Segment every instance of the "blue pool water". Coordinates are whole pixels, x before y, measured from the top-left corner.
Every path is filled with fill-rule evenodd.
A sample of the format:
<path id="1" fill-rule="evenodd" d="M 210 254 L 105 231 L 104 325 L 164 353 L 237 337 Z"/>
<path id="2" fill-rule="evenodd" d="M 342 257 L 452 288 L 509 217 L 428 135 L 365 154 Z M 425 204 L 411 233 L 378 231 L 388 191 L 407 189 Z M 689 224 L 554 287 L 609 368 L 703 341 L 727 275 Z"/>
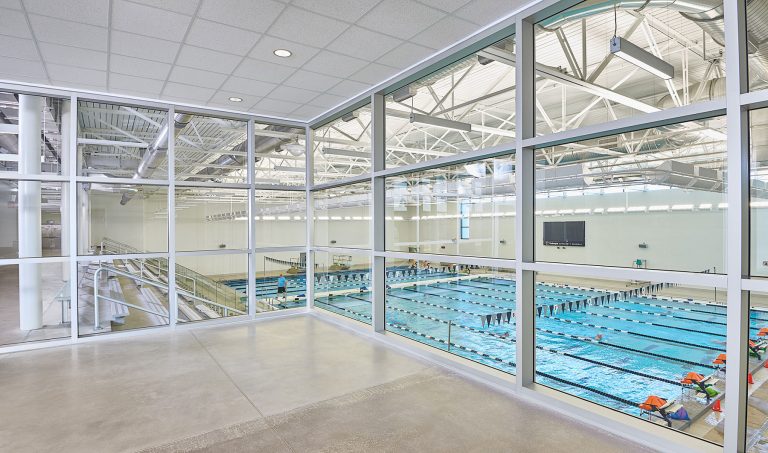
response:
<path id="1" fill-rule="evenodd" d="M 713 360 L 725 350 L 725 307 L 691 301 L 638 295 L 627 295 L 609 303 L 585 306 L 582 301 L 616 293 L 608 291 L 542 284 L 536 284 L 536 305 L 542 307 L 542 316 L 536 317 L 536 354 L 537 382 L 634 415 L 639 415 L 638 404 L 651 394 L 672 400 L 681 394 L 679 380 L 690 370 L 707 376 L 714 371 Z M 515 281 L 499 278 L 476 277 L 472 279 L 390 289 L 387 297 L 386 322 L 388 330 L 444 350 L 448 349 L 450 322 L 450 352 L 510 373 L 515 373 L 515 318 L 506 323 L 505 313 L 515 311 Z M 370 292 L 316 298 L 317 306 L 369 323 L 371 319 Z M 752 337 L 759 328 L 768 326 L 768 312 L 751 311 Z M 494 324 L 488 325 L 483 322 L 485 315 L 493 315 Z M 558 311 L 549 316 L 548 306 L 558 306 Z M 502 323 L 496 324 L 496 313 L 501 313 Z M 567 308 L 570 302 L 571 310 L 560 311 L 563 303 Z"/>

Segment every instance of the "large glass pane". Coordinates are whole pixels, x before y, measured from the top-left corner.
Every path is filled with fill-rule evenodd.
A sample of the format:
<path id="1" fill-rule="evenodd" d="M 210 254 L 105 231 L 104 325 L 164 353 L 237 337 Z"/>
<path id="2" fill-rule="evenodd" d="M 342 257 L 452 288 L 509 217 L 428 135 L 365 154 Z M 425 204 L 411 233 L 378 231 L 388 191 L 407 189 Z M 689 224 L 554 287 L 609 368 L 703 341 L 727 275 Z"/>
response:
<path id="1" fill-rule="evenodd" d="M 78 215 L 78 251 L 80 255 L 168 252 L 167 215 L 167 187 L 161 186 L 122 184 L 78 183 L 77 187 Z"/>
<path id="2" fill-rule="evenodd" d="M 538 23 L 535 33 L 537 134 L 551 133 L 720 98 L 725 95 L 725 39 L 722 2 L 680 1 L 658 1 L 640 2 L 591 0 L 583 2 Z"/>
<path id="3" fill-rule="evenodd" d="M 40 264 L 26 263 L 15 265 L 0 265 L 0 345 L 19 343 L 69 337 L 71 333 L 70 312 L 71 302 L 69 282 L 69 262 Z"/>
<path id="4" fill-rule="evenodd" d="M 444 167 L 387 178 L 386 183 L 387 204 L 386 209 L 386 249 L 396 251 L 505 258 L 514 258 L 515 215 L 514 156 L 509 155 Z"/>
<path id="5" fill-rule="evenodd" d="M 247 183 L 247 122 L 223 118 L 181 113 L 176 113 L 174 120 L 175 134 L 174 151 L 176 181 L 199 181 L 229 183 Z"/>
<path id="6" fill-rule="evenodd" d="M 766 349 L 767 344 L 766 337 L 768 333 L 768 293 L 750 292 L 750 313 L 748 354 L 749 358 L 747 384 L 747 450 L 751 453 L 761 453 L 768 449 L 768 386 L 767 382 L 768 374 L 765 365 L 768 355 Z M 720 430 L 718 439 L 722 443 L 722 430 Z"/>
<path id="7" fill-rule="evenodd" d="M 370 271 L 372 266 L 370 256 L 359 254 L 341 254 L 322 252 L 315 252 L 315 260 L 314 303 L 316 307 L 342 315 L 367 324 L 372 324 Z"/>
<path id="8" fill-rule="evenodd" d="M 78 314 L 80 335 L 98 334 L 149 327 L 165 326 L 169 324 L 168 272 L 168 263 L 166 258 L 153 258 L 149 259 L 113 259 L 78 263 Z"/>
<path id="9" fill-rule="evenodd" d="M 514 270 L 507 269 L 462 265 L 449 262 L 428 262 L 413 260 L 388 260 L 386 270 L 387 293 L 386 298 L 386 330 L 508 373 L 515 373 L 515 299 Z"/>
<path id="10" fill-rule="evenodd" d="M 255 295 L 257 312 L 265 312 L 283 309 L 305 307 L 307 286 L 306 277 L 306 253 L 295 251 L 289 252 L 282 252 L 257 253 L 255 257 Z M 232 282 L 232 284 L 243 285 L 248 283 L 244 280 L 239 282 Z M 285 291 L 278 289 L 285 287 Z M 281 278 L 285 279 L 284 284 Z"/>
<path id="11" fill-rule="evenodd" d="M 69 220 L 67 208 L 69 183 L 1 180 L 0 185 L 0 258 L 7 258 L 53 256 L 68 256 L 68 238 Z M 62 205 L 62 199 L 67 200 Z"/>
<path id="12" fill-rule="evenodd" d="M 306 244 L 306 193 L 302 191 L 286 191 L 256 190 L 255 195 L 255 241 L 256 247 L 302 246 Z"/>
<path id="13" fill-rule="evenodd" d="M 78 101 L 78 136 L 77 140 L 78 156 L 78 176 L 98 176 L 161 180 L 168 179 L 167 146 L 169 133 L 176 137 L 183 127 L 183 123 L 174 123 L 172 132 L 168 127 L 168 115 L 165 110 L 89 101 Z"/>
<path id="14" fill-rule="evenodd" d="M 726 151 L 725 118 L 717 118 L 627 133 L 537 150 L 536 157 L 535 252 L 537 261 L 688 271 L 724 273 L 726 269 Z"/>
<path id="15" fill-rule="evenodd" d="M 207 187 L 177 187 L 175 189 L 176 211 L 176 251 L 187 251 L 227 249 L 239 249 L 243 250 L 248 248 L 248 191 L 244 189 L 231 189 Z"/>
<path id="16" fill-rule="evenodd" d="M 386 136 L 387 144 L 386 167 L 395 167 L 474 150 L 487 148 L 514 142 L 515 101 L 514 37 L 509 37 L 443 68 L 419 80 L 390 93 L 386 99 Z"/>
<path id="17" fill-rule="evenodd" d="M 768 62 L 765 57 L 766 53 L 766 46 L 768 42 L 768 29 L 765 18 L 766 8 L 765 2 L 761 1 L 751 1 L 739 0 L 746 4 L 746 19 L 748 62 L 749 86 L 752 91 L 764 89 L 768 86 Z"/>
<path id="18" fill-rule="evenodd" d="M 248 254 L 224 254 L 222 255 L 188 256 L 178 256 L 176 264 L 176 286 L 178 298 L 178 316 L 180 322 L 193 322 L 232 316 L 242 316 L 248 314 L 247 286 L 238 284 L 248 278 Z"/>
<path id="19" fill-rule="evenodd" d="M 751 232 L 750 237 L 751 255 L 751 275 L 758 277 L 768 277 L 768 234 L 763 233 L 768 226 L 768 109 L 750 111 L 750 210 Z"/>
<path id="20" fill-rule="evenodd" d="M 316 184 L 371 172 L 371 110 L 369 105 L 343 115 L 339 118 L 315 130 L 313 139 L 314 161 L 314 179 Z"/>
<path id="21" fill-rule="evenodd" d="M 355 184 L 331 188 L 314 192 L 314 245 L 322 246 L 358 248 L 368 248 L 370 244 L 370 229 L 371 215 L 370 211 L 371 197 L 371 186 L 369 182 Z"/>
<path id="22" fill-rule="evenodd" d="M 69 136 L 69 102 L 63 99 L 19 94 L 0 91 L 0 172 L 10 172 L 28 176 L 43 174 L 68 175 L 69 143 L 65 143 L 64 137 Z M 19 138 L 21 123 L 35 144 L 29 149 L 21 149 Z M 21 119 L 27 117 L 27 122 Z"/>
<path id="23" fill-rule="evenodd" d="M 676 430 L 722 444 L 721 400 L 725 389 L 726 312 L 725 291 L 702 287 L 684 287 L 661 282 L 620 281 L 537 274 L 535 288 L 536 322 L 536 382 L 580 398 Z"/>
<path id="24" fill-rule="evenodd" d="M 306 162 L 306 134 L 303 128 L 255 123 L 254 154 L 255 167 L 254 182 L 258 184 L 262 184 L 302 186 L 305 182 Z"/>

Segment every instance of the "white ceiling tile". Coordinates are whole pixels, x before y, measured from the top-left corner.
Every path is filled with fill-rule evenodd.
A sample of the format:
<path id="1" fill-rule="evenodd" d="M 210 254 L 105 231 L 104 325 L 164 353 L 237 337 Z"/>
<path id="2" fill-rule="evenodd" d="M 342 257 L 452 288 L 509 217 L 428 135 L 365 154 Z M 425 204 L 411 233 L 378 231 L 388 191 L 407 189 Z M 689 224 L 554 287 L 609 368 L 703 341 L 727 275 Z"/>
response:
<path id="1" fill-rule="evenodd" d="M 370 61 L 374 61 L 381 56 L 404 42 L 395 38 L 355 26 L 352 26 L 343 33 L 326 48 L 328 49 L 343 54 L 352 56 Z"/>
<path id="2" fill-rule="evenodd" d="M 177 13 L 121 0 L 114 0 L 111 26 L 115 29 L 177 42 L 182 41 L 191 21 L 191 17 Z"/>
<path id="3" fill-rule="evenodd" d="M 113 73 L 109 73 L 109 89 L 121 90 L 120 92 L 128 91 L 141 92 L 146 94 L 153 93 L 157 95 L 161 92 L 164 84 L 164 82 L 160 80 L 153 80 L 142 77 L 137 77 L 128 75 Z"/>
<path id="4" fill-rule="evenodd" d="M 419 2 L 434 8 L 440 9 L 444 11 L 452 13 L 456 10 L 469 2 L 469 0 L 418 0 Z"/>
<path id="5" fill-rule="evenodd" d="M 259 109 L 275 113 L 280 113 L 285 114 L 289 113 L 302 105 L 297 103 L 272 99 L 264 99 L 257 103 L 255 107 Z"/>
<path id="6" fill-rule="evenodd" d="M 349 26 L 346 23 L 322 16 L 300 9 L 293 7 L 288 7 L 275 22 L 269 30 L 269 34 L 273 36 L 305 43 L 311 43 L 316 46 L 323 47 L 327 45 L 343 32 Z"/>
<path id="7" fill-rule="evenodd" d="M 110 93 L 114 93 L 114 94 L 139 98 L 144 98 L 155 101 L 161 99 L 160 91 L 151 91 L 127 89 L 110 89 Z"/>
<path id="8" fill-rule="evenodd" d="M 207 19 L 226 24 L 239 27 L 260 33 L 265 32 L 286 6 L 281 3 L 270 0 L 204 0 L 197 16 Z"/>
<path id="9" fill-rule="evenodd" d="M 251 79 L 280 84 L 287 78 L 297 70 L 297 69 L 268 62 L 246 58 L 241 63 L 234 72 L 234 75 Z"/>
<path id="10" fill-rule="evenodd" d="M 467 21 L 452 16 L 448 16 L 422 32 L 410 39 L 414 43 L 438 49 L 442 49 L 451 45 L 477 31 L 477 26 Z"/>
<path id="11" fill-rule="evenodd" d="M 106 28 L 56 19 L 37 15 L 30 14 L 29 17 L 32 28 L 38 41 L 72 46 L 101 51 L 106 51 L 107 37 L 108 33 Z"/>
<path id="12" fill-rule="evenodd" d="M 479 25 L 487 25 L 503 17 L 516 10 L 531 0 L 473 0 L 463 7 L 456 11 L 455 16 L 468 20 Z"/>
<path id="13" fill-rule="evenodd" d="M 33 40 L 29 39 L 24 39 L 16 37 L 6 36 L 0 35 L 0 56 L 29 60 L 39 61 L 40 59 L 37 49 Z"/>
<path id="14" fill-rule="evenodd" d="M 433 49 L 408 42 L 404 42 L 403 44 L 397 47 L 377 60 L 376 62 L 394 67 L 406 68 L 432 55 L 436 51 Z"/>
<path id="15" fill-rule="evenodd" d="M 364 83 L 367 83 L 371 85 L 375 85 L 387 79 L 401 70 L 375 63 L 371 63 L 371 64 L 351 76 L 350 79 Z"/>
<path id="16" fill-rule="evenodd" d="M 44 60 L 48 63 L 62 64 L 81 67 L 98 70 L 107 70 L 107 53 L 74 47 L 64 46 L 56 44 L 42 42 L 38 44 Z"/>
<path id="17" fill-rule="evenodd" d="M 329 93 L 347 97 L 350 98 L 369 89 L 372 85 L 364 83 L 354 81 L 350 80 L 344 80 L 332 88 L 328 90 Z"/>
<path id="18" fill-rule="evenodd" d="M 265 35 L 256 45 L 249 56 L 255 59 L 292 67 L 300 67 L 305 64 L 308 60 L 318 53 L 319 49 L 309 46 Z M 273 52 L 277 49 L 289 49 L 293 54 L 287 58 L 276 57 Z"/>
<path id="19" fill-rule="evenodd" d="M 2 30 L 2 34 L 12 36 L 26 38 L 32 38 L 31 32 L 27 24 L 26 18 L 24 13 L 20 11 L 5 9 L 0 9 L 0 30 Z"/>
<path id="20" fill-rule="evenodd" d="M 180 44 L 160 39 L 113 30 L 111 38 L 111 52 L 114 54 L 119 54 L 168 63 L 173 63 L 180 48 Z"/>
<path id="21" fill-rule="evenodd" d="M 378 5 L 361 19 L 357 25 L 403 39 L 408 39 L 446 16 L 445 12 L 408 0 L 382 0 Z"/>
<path id="22" fill-rule="evenodd" d="M 237 56 L 191 46 L 187 45 L 183 45 L 177 61 L 179 65 L 228 74 L 232 72 L 243 58 Z"/>
<path id="23" fill-rule="evenodd" d="M 8 76 L 16 77 L 17 78 L 14 80 L 25 81 L 28 79 L 48 79 L 44 68 L 42 62 L 39 61 L 23 60 L 5 57 L 0 57 L 0 73 L 3 77 Z"/>
<path id="24" fill-rule="evenodd" d="M 253 32 L 201 19 L 198 18 L 194 21 L 185 41 L 188 44 L 213 50 L 245 56 L 252 48 L 261 35 Z"/>
<path id="25" fill-rule="evenodd" d="M 24 0 L 24 4 L 28 13 L 32 13 L 77 22 L 85 23 L 103 27 L 107 27 L 109 22 L 109 2 L 101 0 L 71 0 L 61 1 L 39 0 Z"/>
<path id="26" fill-rule="evenodd" d="M 218 89 L 227 78 L 227 75 L 212 72 L 178 66 L 175 66 L 172 71 L 168 79 L 169 81 L 198 86 L 202 87 Z"/>
<path id="27" fill-rule="evenodd" d="M 106 72 L 97 70 L 54 64 L 47 64 L 46 66 L 51 79 L 93 86 L 106 86 Z"/>
<path id="28" fill-rule="evenodd" d="M 200 0 L 129 0 L 135 3 L 139 3 L 187 15 L 193 15 L 197 9 Z"/>
<path id="29" fill-rule="evenodd" d="M 303 88 L 320 92 L 324 92 L 337 84 L 342 80 L 339 78 L 303 70 L 298 70 L 285 81 L 285 85 L 299 88 Z"/>
<path id="30" fill-rule="evenodd" d="M 221 90 L 216 92 L 207 105 L 212 106 L 214 105 L 219 107 L 240 110 L 245 110 L 251 107 L 261 100 L 260 97 L 247 94 Z M 239 103 L 235 103 L 229 100 L 230 97 L 238 97 L 244 100 Z"/>
<path id="31" fill-rule="evenodd" d="M 236 92 L 261 97 L 265 96 L 277 86 L 275 84 L 237 77 L 230 77 L 221 88 L 223 90 Z"/>
<path id="32" fill-rule="evenodd" d="M 119 55 L 112 55 L 109 63 L 110 71 L 133 76 L 144 77 L 150 79 L 161 80 L 165 80 L 171 68 L 170 64 L 141 59 Z"/>
<path id="33" fill-rule="evenodd" d="M 322 51 L 306 64 L 302 68 L 316 72 L 343 78 L 347 77 L 365 67 L 368 63 L 367 61 L 327 51 Z"/>
<path id="34" fill-rule="evenodd" d="M 20 0 L 0 0 L 0 8 L 3 8 L 14 9 L 18 10 L 22 9 L 21 2 Z"/>
<path id="35" fill-rule="evenodd" d="M 325 0 L 294 0 L 292 3 L 297 6 L 318 13 L 351 23 L 355 22 L 380 1 L 378 0 L 335 0 L 331 1 Z"/>
<path id="36" fill-rule="evenodd" d="M 205 88 L 170 82 L 166 84 L 166 86 L 162 93 L 165 96 L 176 97 L 198 102 L 203 101 L 207 101 L 214 94 L 216 90 L 208 88 Z"/>
<path id="37" fill-rule="evenodd" d="M 309 104 L 327 109 L 329 109 L 344 102 L 348 100 L 349 98 L 345 96 L 339 96 L 327 93 L 323 93 L 318 96 L 310 101 Z"/>
<path id="38" fill-rule="evenodd" d="M 291 118 L 301 121 L 307 121 L 312 119 L 326 112 L 327 109 L 319 107 L 307 105 L 304 105 L 299 107 L 295 110 L 290 113 Z"/>
<path id="39" fill-rule="evenodd" d="M 318 92 L 293 87 L 283 86 L 276 87 L 269 95 L 269 98 L 278 100 L 295 102 L 300 104 L 304 104 L 318 96 Z"/>

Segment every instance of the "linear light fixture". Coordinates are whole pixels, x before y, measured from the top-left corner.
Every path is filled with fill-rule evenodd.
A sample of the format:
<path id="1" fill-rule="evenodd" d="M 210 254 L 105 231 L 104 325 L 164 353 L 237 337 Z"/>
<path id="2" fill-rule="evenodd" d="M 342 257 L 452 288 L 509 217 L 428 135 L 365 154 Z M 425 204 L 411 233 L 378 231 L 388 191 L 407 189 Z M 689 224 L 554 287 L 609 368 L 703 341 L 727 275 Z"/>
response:
<path id="1" fill-rule="evenodd" d="M 303 173 L 305 172 L 305 168 L 296 167 L 284 166 L 275 166 L 274 165 L 273 170 L 278 171 L 290 172 Z"/>
<path id="2" fill-rule="evenodd" d="M 349 157 L 360 158 L 365 158 L 370 159 L 371 155 L 367 153 L 351 150 L 335 148 L 327 147 L 323 147 L 323 154 L 328 155 L 333 155 Z"/>
<path id="3" fill-rule="evenodd" d="M 410 116 L 410 123 L 416 123 L 430 125 L 447 129 L 465 132 L 470 132 L 472 129 L 472 124 L 450 120 L 421 114 L 411 113 Z"/>
<path id="4" fill-rule="evenodd" d="M 662 79 L 668 80 L 674 78 L 674 67 L 668 63 L 629 41 L 615 35 L 610 42 L 610 49 L 611 53 L 653 74 Z"/>

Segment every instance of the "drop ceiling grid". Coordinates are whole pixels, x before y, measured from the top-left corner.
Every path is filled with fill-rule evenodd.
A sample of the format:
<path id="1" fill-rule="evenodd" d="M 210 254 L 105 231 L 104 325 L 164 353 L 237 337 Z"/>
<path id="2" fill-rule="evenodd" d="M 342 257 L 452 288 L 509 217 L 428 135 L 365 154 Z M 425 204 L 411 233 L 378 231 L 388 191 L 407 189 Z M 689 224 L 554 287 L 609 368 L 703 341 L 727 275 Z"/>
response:
<path id="1" fill-rule="evenodd" d="M 299 120 L 309 120 L 447 46 L 462 39 L 528 1 L 502 0 L 277 0 L 75 0 L 54 3 L 47 0 L 0 0 L 0 79 L 45 84 L 230 109 Z M 289 48 L 295 55 L 285 60 L 271 54 L 278 47 Z M 232 95 L 244 99 L 238 104 L 228 101 Z"/>

